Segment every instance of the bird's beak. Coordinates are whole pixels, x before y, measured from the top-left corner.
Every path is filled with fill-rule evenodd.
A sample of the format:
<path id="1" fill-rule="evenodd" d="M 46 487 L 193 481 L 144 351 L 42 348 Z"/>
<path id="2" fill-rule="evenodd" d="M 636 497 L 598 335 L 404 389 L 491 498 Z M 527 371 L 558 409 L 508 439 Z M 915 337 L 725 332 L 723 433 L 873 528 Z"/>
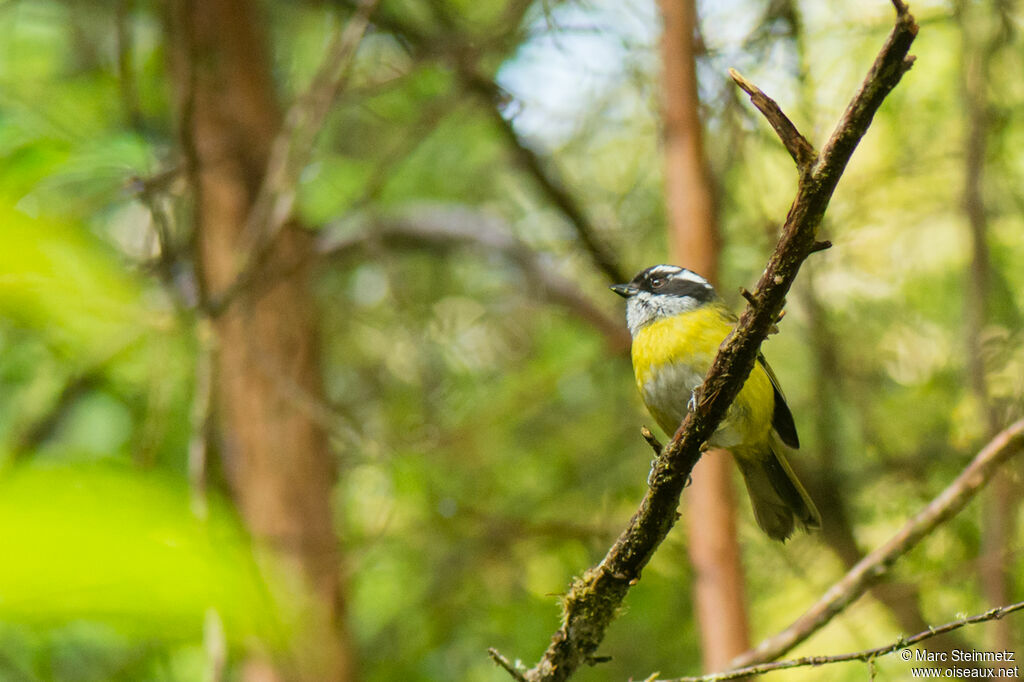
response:
<path id="1" fill-rule="evenodd" d="M 624 298 L 629 298 L 639 293 L 639 289 L 629 284 L 616 284 L 609 287 L 612 291 Z"/>

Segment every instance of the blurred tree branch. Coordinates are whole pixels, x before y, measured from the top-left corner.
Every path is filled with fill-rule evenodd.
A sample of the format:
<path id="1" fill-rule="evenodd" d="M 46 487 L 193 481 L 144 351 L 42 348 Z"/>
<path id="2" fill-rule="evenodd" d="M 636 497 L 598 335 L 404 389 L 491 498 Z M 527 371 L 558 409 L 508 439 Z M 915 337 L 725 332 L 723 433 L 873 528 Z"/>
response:
<path id="1" fill-rule="evenodd" d="M 474 248 L 501 255 L 522 270 L 524 280 L 541 297 L 556 304 L 596 329 L 603 335 L 614 353 L 626 353 L 630 343 L 629 335 L 617 319 L 613 319 L 571 281 L 559 275 L 542 255 L 512 235 L 510 229 L 497 217 L 459 207 L 437 208 L 418 208 L 404 215 L 376 216 L 371 218 L 368 226 L 354 234 L 339 238 L 332 237 L 329 230 L 318 246 L 321 258 L 341 259 L 375 246 L 386 246 L 390 248 L 420 248 L 431 249 Z"/>
<path id="2" fill-rule="evenodd" d="M 12 461 L 23 460 L 52 437 L 56 431 L 80 400 L 94 390 L 104 386 L 107 382 L 106 372 L 109 368 L 109 362 L 104 362 L 97 366 L 89 368 L 70 378 L 64 385 L 47 411 L 19 430 L 13 439 L 10 456 Z"/>
<path id="3" fill-rule="evenodd" d="M 626 282 L 629 277 L 610 249 L 601 240 L 597 226 L 593 224 L 573 194 L 566 189 L 562 180 L 550 167 L 550 162 L 545 160 L 519 135 L 512 123 L 502 113 L 502 103 L 506 98 L 494 80 L 484 76 L 472 66 L 459 63 L 458 75 L 465 89 L 479 98 L 487 108 L 487 113 L 499 130 L 520 167 L 532 177 L 537 185 L 559 211 L 563 214 L 575 231 L 581 244 L 595 266 L 613 283 Z"/>
<path id="4" fill-rule="evenodd" d="M 815 275 L 818 270 L 813 261 L 808 264 L 809 275 L 800 291 L 811 336 L 811 348 L 815 361 L 814 369 L 816 410 L 815 418 L 820 457 L 818 469 L 813 476 L 801 476 L 828 522 L 821 530 L 821 538 L 842 563 L 845 571 L 852 570 L 866 555 L 857 541 L 846 498 L 849 485 L 844 483 L 844 472 L 839 463 L 843 461 L 843 440 L 838 434 L 837 416 L 838 412 L 837 398 L 846 392 L 846 383 L 838 352 L 841 343 L 831 326 L 827 312 L 816 291 Z M 891 580 L 891 576 L 883 576 L 869 589 L 872 597 L 891 612 L 895 620 L 906 633 L 925 629 L 928 624 L 921 609 L 921 591 L 911 582 Z M 949 633 L 929 643 L 932 650 L 950 652 L 954 649 L 967 649 L 967 644 L 955 633 Z M 973 664 L 964 661 L 965 668 Z"/>
<path id="5" fill-rule="evenodd" d="M 483 39 L 467 35 L 454 21 L 441 2 L 431 2 L 433 16 L 444 29 L 444 36 L 433 35 L 398 16 L 382 11 L 373 16 L 374 23 L 397 37 L 415 58 L 439 58 L 451 68 L 463 89 L 483 103 L 487 115 L 493 122 L 519 165 L 535 182 L 543 194 L 562 214 L 576 233 L 580 243 L 596 267 L 610 282 L 622 282 L 629 279 L 613 252 L 601 239 L 599 230 L 548 160 L 544 158 L 523 139 L 502 112 L 509 98 L 491 76 L 485 75 L 479 64 L 481 53 L 476 45 L 485 44 Z M 485 36 L 488 43 L 500 45 L 508 42 L 508 37 L 516 33 L 531 3 L 518 0 L 511 0 L 502 16 L 497 35 Z M 344 5 L 353 6 L 355 0 L 344 0 Z"/>
<path id="6" fill-rule="evenodd" d="M 456 74 L 463 88 L 483 102 L 489 116 L 506 142 L 519 166 L 532 177 L 540 190 L 565 217 L 575 231 L 582 246 L 595 266 L 613 283 L 624 282 L 629 278 L 615 255 L 601 239 L 598 227 L 591 221 L 573 193 L 566 189 L 564 182 L 552 168 L 550 160 L 545 160 L 516 130 L 513 124 L 503 113 L 503 106 L 508 102 L 508 97 L 492 77 L 486 76 L 482 73 L 476 60 L 463 59 L 464 51 L 458 51 L 453 62 Z M 531 3 L 518 0 L 510 0 L 506 14 L 507 21 L 515 21 L 510 25 L 518 26 Z M 436 8 L 444 5 L 439 2 L 432 2 Z M 439 12 L 439 16 L 444 20 L 445 14 Z"/>
<path id="7" fill-rule="evenodd" d="M 563 622 L 540 661 L 523 675 L 531 681 L 568 679 L 580 665 L 596 663 L 595 653 L 630 588 L 639 580 L 641 572 L 675 522 L 680 495 L 707 439 L 712 435 L 752 369 L 761 343 L 777 320 L 787 294 L 804 260 L 815 250 L 817 230 L 835 188 L 859 140 L 863 137 L 883 100 L 913 63 L 907 55 L 918 28 L 904 3 L 894 0 L 897 16 L 895 25 L 861 86 L 822 151 L 813 162 L 800 169 L 797 194 L 783 227 L 782 235 L 737 326 L 723 344 L 707 377 L 696 393 L 696 409 L 689 413 L 674 437 L 655 462 L 649 481 L 649 489 L 629 524 L 600 563 L 574 582 L 563 601 Z"/>
<path id="8" fill-rule="evenodd" d="M 909 551 L 926 536 L 958 513 L 991 478 L 1001 464 L 1017 453 L 1024 445 L 1024 420 L 1019 420 L 999 434 L 983 448 L 953 482 L 908 522 L 888 542 L 871 552 L 823 595 L 820 599 L 789 627 L 764 641 L 748 653 L 735 659 L 733 663 L 737 668 L 771 660 L 785 653 L 815 633 L 862 594 L 881 576 L 885 574 L 896 560 Z"/>
<path id="9" fill-rule="evenodd" d="M 19 461 L 29 458 L 35 450 L 42 446 L 55 435 L 68 416 L 82 400 L 94 391 L 107 389 L 114 390 L 109 374 L 112 368 L 127 355 L 137 348 L 142 341 L 141 337 L 136 336 L 113 348 L 109 353 L 92 364 L 81 369 L 69 376 L 47 409 L 24 424 L 16 428 L 10 449 L 11 461 Z"/>
<path id="10" fill-rule="evenodd" d="M 815 667 L 836 663 L 858 661 L 871 663 L 876 659 L 908 648 L 942 635 L 953 632 L 969 625 L 1000 620 L 1006 616 L 1024 608 L 1024 601 L 993 608 L 981 614 L 955 620 L 940 626 L 929 627 L 910 637 L 902 637 L 889 644 L 870 649 L 838 655 L 812 656 L 745 667 L 722 673 L 692 677 L 682 677 L 669 680 L 660 680 L 656 682 L 723 682 L 780 670 L 802 667 Z"/>

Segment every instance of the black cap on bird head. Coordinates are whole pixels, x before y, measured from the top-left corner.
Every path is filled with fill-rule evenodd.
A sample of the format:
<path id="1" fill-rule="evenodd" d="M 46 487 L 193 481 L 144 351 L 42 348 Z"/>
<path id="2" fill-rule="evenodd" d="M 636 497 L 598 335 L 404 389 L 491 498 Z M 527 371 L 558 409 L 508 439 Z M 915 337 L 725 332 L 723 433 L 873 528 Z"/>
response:
<path id="1" fill-rule="evenodd" d="M 714 288 L 705 278 L 688 269 L 673 265 L 662 264 L 650 267 L 640 272 L 629 283 L 610 286 L 614 292 L 625 298 L 629 298 L 643 292 L 656 295 L 685 296 L 695 299 L 700 302 L 707 302 L 715 298 Z"/>

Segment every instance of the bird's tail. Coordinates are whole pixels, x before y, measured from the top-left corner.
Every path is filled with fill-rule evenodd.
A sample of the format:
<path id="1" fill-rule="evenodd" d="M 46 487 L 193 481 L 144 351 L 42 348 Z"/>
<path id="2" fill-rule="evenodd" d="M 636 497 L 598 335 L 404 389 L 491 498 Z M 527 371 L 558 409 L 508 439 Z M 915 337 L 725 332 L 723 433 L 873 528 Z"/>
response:
<path id="1" fill-rule="evenodd" d="M 756 521 L 763 531 L 771 538 L 784 541 L 792 534 L 797 522 L 807 530 L 821 528 L 821 515 L 801 483 L 795 475 L 784 454 L 785 446 L 775 441 L 769 446 L 734 453 L 750 497 Z"/>

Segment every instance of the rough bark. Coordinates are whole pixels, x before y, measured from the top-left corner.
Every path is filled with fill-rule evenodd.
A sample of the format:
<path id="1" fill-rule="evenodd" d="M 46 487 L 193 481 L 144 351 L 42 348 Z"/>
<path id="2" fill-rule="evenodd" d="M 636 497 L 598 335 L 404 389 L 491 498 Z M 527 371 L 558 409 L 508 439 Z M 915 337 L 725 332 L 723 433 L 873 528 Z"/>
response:
<path id="1" fill-rule="evenodd" d="M 720 245 L 713 185 L 705 156 L 696 71 L 697 48 L 696 41 L 697 18 L 695 0 L 660 0 L 663 31 L 661 38 L 665 191 L 671 261 L 700 273 L 716 286 Z M 736 494 L 733 486 L 731 455 L 724 450 L 711 451 L 697 463 L 687 501 L 688 549 L 695 576 L 694 597 L 700 629 L 704 668 L 718 671 L 750 646 L 742 563 L 736 532 Z"/>
<path id="2" fill-rule="evenodd" d="M 339 596 L 339 558 L 329 502 L 336 473 L 325 433 L 290 397 L 295 389 L 312 396 L 322 396 L 316 320 L 304 266 L 313 243 L 305 232 L 290 224 L 274 235 L 257 267 L 288 275 L 274 277 L 258 289 L 241 290 L 211 321 L 214 332 L 214 394 L 219 424 L 218 445 L 228 482 L 241 514 L 261 549 L 302 577 L 316 605 L 309 632 L 329 632 L 290 652 L 288 666 L 252 658 L 243 672 L 248 680 L 308 679 L 341 680 L 351 677 L 351 661 L 346 650 Z M 269 60 L 256 6 L 245 0 L 177 0 L 170 5 L 168 28 L 180 137 L 194 199 L 195 258 L 204 301 L 215 299 L 232 286 L 248 248 L 245 229 L 268 162 L 271 145 L 282 121 L 271 77 Z"/>

